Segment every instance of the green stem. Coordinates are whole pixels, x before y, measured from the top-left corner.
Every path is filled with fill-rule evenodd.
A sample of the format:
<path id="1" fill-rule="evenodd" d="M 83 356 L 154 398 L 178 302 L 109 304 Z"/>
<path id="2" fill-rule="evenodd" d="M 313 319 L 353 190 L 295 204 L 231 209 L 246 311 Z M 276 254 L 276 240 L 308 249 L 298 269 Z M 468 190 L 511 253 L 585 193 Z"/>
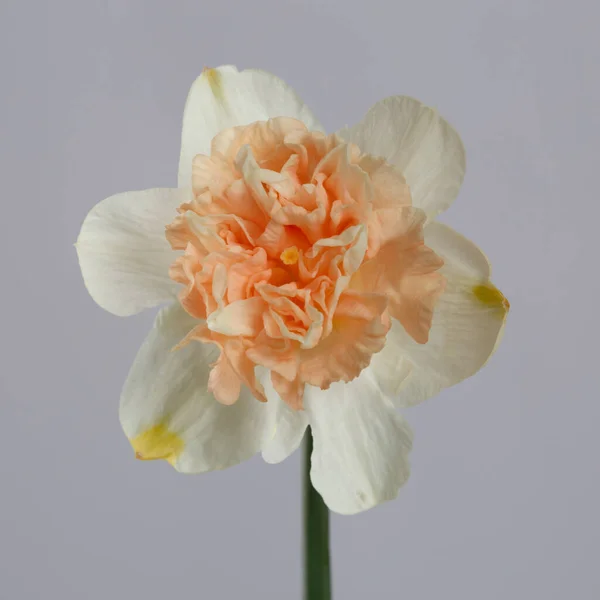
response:
<path id="1" fill-rule="evenodd" d="M 313 446 L 313 440 L 310 428 L 306 432 L 305 440 L 303 472 L 304 502 L 304 577 L 305 584 L 304 593 L 304 600 L 331 600 L 330 562 L 329 553 L 329 516 L 328 509 L 319 493 L 313 487 L 310 478 L 311 457 Z"/>

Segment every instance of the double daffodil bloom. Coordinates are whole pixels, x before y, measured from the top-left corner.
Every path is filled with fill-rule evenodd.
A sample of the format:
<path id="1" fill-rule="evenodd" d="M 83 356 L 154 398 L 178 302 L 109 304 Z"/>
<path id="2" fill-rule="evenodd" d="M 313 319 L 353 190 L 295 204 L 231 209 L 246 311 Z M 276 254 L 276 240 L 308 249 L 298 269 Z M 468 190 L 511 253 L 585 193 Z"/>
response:
<path id="1" fill-rule="evenodd" d="M 135 360 L 121 395 L 120 420 L 138 459 L 165 459 L 181 473 L 199 473 L 232 466 L 260 452 L 267 462 L 281 462 L 298 447 L 309 424 L 314 438 L 310 478 L 331 510 L 349 515 L 394 498 L 409 475 L 410 429 L 397 409 L 416 404 L 478 371 L 494 351 L 504 325 L 509 304 L 490 280 L 490 263 L 475 245 L 434 218 L 455 200 L 465 172 L 465 153 L 457 132 L 433 110 L 408 97 L 390 97 L 376 104 L 359 124 L 328 136 L 309 109 L 286 83 L 266 72 L 225 67 L 205 70 L 192 86 L 184 112 L 178 188 L 121 193 L 101 202 L 86 216 L 76 247 L 88 292 L 101 307 L 123 317 L 164 304 Z"/>

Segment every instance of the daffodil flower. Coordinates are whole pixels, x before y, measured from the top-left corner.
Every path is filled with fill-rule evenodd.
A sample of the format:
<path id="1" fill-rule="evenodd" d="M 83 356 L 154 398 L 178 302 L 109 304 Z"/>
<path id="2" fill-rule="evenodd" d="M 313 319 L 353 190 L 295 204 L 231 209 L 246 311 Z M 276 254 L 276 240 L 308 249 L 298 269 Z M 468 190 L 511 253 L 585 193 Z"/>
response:
<path id="1" fill-rule="evenodd" d="M 504 325 L 509 303 L 491 282 L 489 261 L 474 244 L 434 218 L 455 200 L 465 173 L 465 153 L 458 134 L 436 111 L 409 97 L 393 96 L 374 105 L 360 123 L 329 136 L 291 87 L 267 72 L 223 67 L 205 70 L 193 84 L 185 107 L 177 188 L 120 193 L 101 202 L 86 216 L 76 245 L 85 284 L 94 300 L 103 308 L 121 317 L 164 304 L 133 365 L 121 394 L 120 421 L 138 459 L 164 459 L 182 473 L 198 473 L 229 467 L 260 453 L 268 463 L 280 463 L 298 447 L 309 424 L 314 438 L 310 477 L 331 511 L 353 514 L 394 498 L 408 477 L 412 433 L 397 409 L 417 404 L 479 371 L 495 349 Z"/>

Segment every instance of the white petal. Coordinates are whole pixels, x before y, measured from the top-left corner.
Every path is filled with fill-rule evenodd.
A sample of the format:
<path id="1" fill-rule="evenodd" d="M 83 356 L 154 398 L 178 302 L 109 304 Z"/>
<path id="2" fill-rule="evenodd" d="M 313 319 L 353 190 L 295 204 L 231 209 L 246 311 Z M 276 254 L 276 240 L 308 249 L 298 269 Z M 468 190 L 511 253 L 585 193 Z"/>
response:
<path id="1" fill-rule="evenodd" d="M 459 135 L 435 110 L 414 99 L 403 96 L 393 96 L 380 101 L 369 110 L 362 122 L 339 132 L 341 137 L 357 144 L 363 152 L 383 157 L 402 172 L 409 186 L 414 205 L 424 210 L 430 219 L 447 208 L 457 196 L 465 171 L 465 151 Z"/>
<path id="2" fill-rule="evenodd" d="M 214 136 L 224 129 L 280 116 L 295 118 L 305 123 L 310 130 L 322 130 L 321 126 L 308 108 L 297 95 L 294 90 L 278 77 L 264 71 L 252 69 L 239 71 L 233 66 L 223 66 L 213 69 L 206 69 L 195 81 L 190 90 L 183 115 L 182 140 L 178 179 L 180 188 L 191 185 L 192 159 L 198 154 L 210 155 L 210 143 Z"/>
<path id="3" fill-rule="evenodd" d="M 409 477 L 408 455 L 412 445 L 412 434 L 407 424 L 394 409 L 390 401 L 381 392 L 366 368 L 358 378 L 349 383 L 335 383 L 326 391 L 307 385 L 304 401 L 314 439 L 314 446 L 311 461 L 311 481 L 331 510 L 341 514 L 354 514 L 396 497 L 399 489 Z"/>
<path id="4" fill-rule="evenodd" d="M 447 287 L 436 305 L 429 340 L 426 344 L 418 344 L 407 334 L 399 323 L 394 322 L 386 343 L 387 352 L 395 352 L 398 357 L 397 371 L 406 375 L 400 391 L 398 405 L 403 406 L 413 405 L 436 394 L 442 389 L 458 383 L 481 369 L 495 350 L 501 337 L 508 309 L 508 302 L 489 280 L 490 270 L 488 260 L 475 245 L 445 225 L 433 222 L 425 227 L 425 243 L 432 248 L 446 261 L 441 271 L 447 279 Z M 375 355 L 370 368 L 385 370 L 384 360 Z"/>
<path id="5" fill-rule="evenodd" d="M 97 204 L 88 214 L 83 223 L 76 245 L 80 265 L 85 284 L 92 297 L 101 307 L 119 316 L 127 316 L 175 298 L 179 286 L 169 278 L 169 267 L 177 256 L 168 243 L 165 236 L 165 228 L 177 215 L 176 208 L 188 199 L 189 191 L 181 189 L 152 189 L 114 195 Z"/>
<path id="6" fill-rule="evenodd" d="M 207 389 L 209 367 L 218 356 L 218 350 L 214 344 L 203 344 L 195 341 L 177 350 L 172 349 L 198 322 L 187 315 L 177 303 L 161 311 L 152 330 L 139 351 L 122 392 L 120 416 L 123 429 L 135 449 L 145 458 L 166 458 L 179 472 L 194 473 L 226 468 L 248 459 L 262 449 L 264 440 L 272 434 L 276 406 L 256 400 L 245 387 L 237 402 L 230 406 L 219 404 Z M 161 441 L 156 439 L 158 431 L 162 437 L 170 436 L 178 443 L 177 451 L 170 455 L 158 455 L 150 442 L 160 445 Z M 144 448 L 139 447 L 139 440 L 145 440 Z"/>
<path id="7" fill-rule="evenodd" d="M 392 329 L 388 333 L 385 346 L 381 351 L 373 355 L 369 367 L 373 378 L 377 383 L 382 392 L 386 395 L 393 398 L 399 394 L 402 386 L 410 375 L 413 369 L 413 365 L 407 358 L 402 356 L 402 349 L 398 347 L 396 332 L 396 328 L 400 328 L 404 333 L 401 323 L 392 318 Z"/>
<path id="8" fill-rule="evenodd" d="M 262 452 L 263 459 L 268 463 L 274 464 L 284 460 L 298 448 L 303 438 L 308 422 L 308 418 L 305 411 L 293 410 L 282 400 L 273 388 L 270 377 L 270 371 L 264 369 L 264 375 L 261 379 L 268 402 L 275 407 L 275 413 L 272 431 L 265 441 Z"/>
<path id="9" fill-rule="evenodd" d="M 491 276 L 491 266 L 487 257 L 475 244 L 450 227 L 438 222 L 431 222 L 424 229 L 425 243 L 444 259 L 447 269 L 451 272 L 473 277 L 477 280 L 489 280 Z"/>

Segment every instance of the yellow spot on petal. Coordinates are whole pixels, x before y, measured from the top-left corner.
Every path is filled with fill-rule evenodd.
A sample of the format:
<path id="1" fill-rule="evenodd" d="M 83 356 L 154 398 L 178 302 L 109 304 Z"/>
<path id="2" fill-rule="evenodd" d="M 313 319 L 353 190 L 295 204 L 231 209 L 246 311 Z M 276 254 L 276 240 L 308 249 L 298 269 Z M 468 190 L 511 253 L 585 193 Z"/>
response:
<path id="1" fill-rule="evenodd" d="M 177 459 L 184 449 L 185 443 L 177 434 L 170 431 L 166 425 L 161 423 L 153 426 L 143 432 L 134 438 L 131 442 L 136 458 L 142 460 L 154 460 L 163 459 L 174 465 Z"/>
<path id="2" fill-rule="evenodd" d="M 205 67 L 202 74 L 207 80 L 213 93 L 216 98 L 222 102 L 224 101 L 224 97 L 223 92 L 221 75 L 217 69 Z"/>
<path id="3" fill-rule="evenodd" d="M 492 283 L 488 282 L 483 284 L 479 284 L 473 287 L 473 294 L 481 303 L 491 308 L 501 309 L 503 313 L 508 312 L 510 305 L 509 301 L 504 296 Z"/>
<path id="4" fill-rule="evenodd" d="M 299 258 L 299 252 L 297 246 L 293 246 L 286 249 L 281 253 L 280 258 L 282 262 L 286 265 L 293 265 L 297 263 Z"/>

